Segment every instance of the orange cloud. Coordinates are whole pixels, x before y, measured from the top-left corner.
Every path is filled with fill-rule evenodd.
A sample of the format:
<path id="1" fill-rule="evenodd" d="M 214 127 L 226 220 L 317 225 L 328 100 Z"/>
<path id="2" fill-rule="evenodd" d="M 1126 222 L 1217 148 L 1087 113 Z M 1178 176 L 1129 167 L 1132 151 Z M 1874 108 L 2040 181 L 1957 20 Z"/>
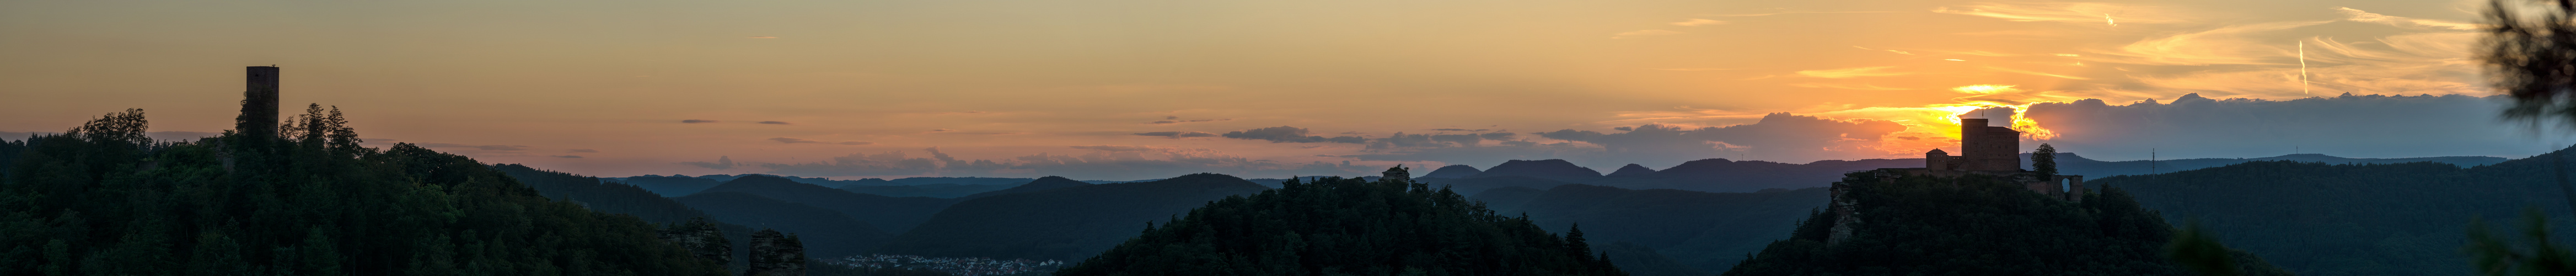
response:
<path id="1" fill-rule="evenodd" d="M 1843 78 L 1868 77 L 1908 75 L 1913 73 L 1897 72 L 1887 72 L 1883 70 L 1895 68 L 1894 66 L 1880 66 L 1878 67 L 1868 67 L 1833 69 L 1805 70 L 1794 72 L 1800 75 L 1811 77 L 1824 78 L 1834 78 L 1838 79 Z"/>

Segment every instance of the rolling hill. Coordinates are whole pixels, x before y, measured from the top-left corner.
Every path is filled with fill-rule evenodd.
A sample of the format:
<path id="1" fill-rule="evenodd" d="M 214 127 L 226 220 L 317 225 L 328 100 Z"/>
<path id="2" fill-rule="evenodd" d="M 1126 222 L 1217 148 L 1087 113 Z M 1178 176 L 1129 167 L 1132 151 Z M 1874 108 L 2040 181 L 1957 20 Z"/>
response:
<path id="1" fill-rule="evenodd" d="M 996 195 L 964 201 L 943 210 L 919 226 L 898 236 L 879 251 L 884 253 L 938 256 L 1075 260 L 1096 254 L 1132 237 L 1149 222 L 1166 220 L 1212 200 L 1259 192 L 1269 188 L 1238 178 L 1217 174 L 1193 174 L 1158 181 L 1088 185 L 1022 193 Z"/>

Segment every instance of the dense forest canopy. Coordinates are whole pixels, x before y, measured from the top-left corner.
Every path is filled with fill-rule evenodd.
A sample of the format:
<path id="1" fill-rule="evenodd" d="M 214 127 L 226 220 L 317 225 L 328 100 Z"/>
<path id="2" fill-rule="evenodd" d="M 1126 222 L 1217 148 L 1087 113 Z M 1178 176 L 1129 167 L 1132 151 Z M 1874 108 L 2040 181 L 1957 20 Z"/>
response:
<path id="1" fill-rule="evenodd" d="M 1059 275 L 1611 275 L 1627 275 L 1593 252 L 1577 227 L 1561 237 L 1544 231 L 1528 219 L 1499 216 L 1480 203 L 1445 189 L 1432 189 L 1423 183 L 1391 177 L 1375 181 L 1333 177 L 1306 183 L 1292 180 L 1275 189 L 1248 196 L 1231 196 L 1209 203 L 1161 226 L 1146 224 L 1141 235 L 1081 263 L 1060 271 Z"/>
<path id="2" fill-rule="evenodd" d="M 2196 220 L 2214 232 L 2230 246 L 2264 256 L 2266 260 L 2303 275 L 2472 275 L 2471 258 L 2461 252 L 2470 222 L 2482 218 L 2495 223 L 2522 224 L 2521 214 L 2533 207 L 2550 216 L 2552 229 L 2576 229 L 2576 220 L 2569 220 L 2565 192 L 2554 183 L 2551 158 L 2564 158 L 2569 151 L 2563 151 L 2484 166 L 2465 168 L 2443 163 L 2365 164 L 2335 164 L 2292 162 L 2253 162 L 2221 167 L 2146 176 L 2118 176 L 2088 182 L 2122 188 L 2136 197 L 2142 206 L 2161 211 L 2170 218 Z M 2559 239 L 2569 238 L 2566 231 L 2560 231 Z"/>
<path id="3" fill-rule="evenodd" d="M 1789 239 L 1777 241 L 1724 275 L 2193 275 L 2163 254 L 2168 243 L 2178 232 L 2156 213 L 2142 208 L 2127 193 L 2113 187 L 2072 202 L 2038 194 L 1994 176 L 1974 175 L 1959 177 L 1902 176 L 1883 183 L 1867 172 L 1857 172 L 1849 190 L 1842 194 L 1855 204 L 1853 215 L 1859 218 L 1849 237 L 1827 243 L 1837 214 L 1819 211 L 1797 226 Z M 2288 275 L 2255 257 L 2240 251 L 2220 251 L 2240 266 L 2234 269 L 2246 275 Z"/>
<path id="4" fill-rule="evenodd" d="M 0 191 L 0 250 L 0 275 L 153 275 L 179 273 L 217 275 L 723 275 L 720 265 L 693 260 L 682 250 L 658 239 L 655 226 L 633 216 L 598 213 L 569 202 L 551 201 L 511 177 L 468 158 L 401 143 L 385 149 L 359 147 L 361 141 L 339 113 L 315 106 L 285 126 L 285 138 L 233 133 L 194 141 L 162 142 L 143 138 L 148 123 L 140 110 L 112 113 L 59 135 L 34 137 L 22 142 L 0 144 Z"/>

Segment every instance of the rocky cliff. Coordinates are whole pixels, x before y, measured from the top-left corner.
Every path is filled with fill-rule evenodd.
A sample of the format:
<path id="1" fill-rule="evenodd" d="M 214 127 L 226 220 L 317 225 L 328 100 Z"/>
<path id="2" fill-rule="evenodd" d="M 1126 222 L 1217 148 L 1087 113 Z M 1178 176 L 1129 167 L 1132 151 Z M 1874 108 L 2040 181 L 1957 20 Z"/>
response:
<path id="1" fill-rule="evenodd" d="M 782 233 L 771 229 L 764 229 L 751 235 L 749 269 L 743 274 L 749 276 L 801 276 L 806 275 L 804 250 L 802 244 L 796 236 Z"/>
<path id="2" fill-rule="evenodd" d="M 722 266 L 731 263 L 731 245 L 716 225 L 707 221 L 703 218 L 692 218 L 688 222 L 671 226 L 661 231 L 660 236 L 665 240 L 678 244 L 696 258 L 709 261 L 718 266 Z"/>

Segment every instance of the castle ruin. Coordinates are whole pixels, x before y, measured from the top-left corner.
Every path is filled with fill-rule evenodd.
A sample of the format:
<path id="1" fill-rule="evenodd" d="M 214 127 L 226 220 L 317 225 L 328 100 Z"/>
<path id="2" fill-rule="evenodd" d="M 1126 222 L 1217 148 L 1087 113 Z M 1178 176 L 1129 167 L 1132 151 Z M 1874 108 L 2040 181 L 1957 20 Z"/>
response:
<path id="1" fill-rule="evenodd" d="M 1855 185 L 1892 183 L 1896 178 L 1906 176 L 1958 177 L 1970 175 L 1986 175 L 2004 178 L 2033 192 L 2068 201 L 2081 201 L 2087 190 L 2080 175 L 2043 175 L 2022 169 L 2019 148 L 2020 131 L 2001 126 L 1989 126 L 1990 119 L 1960 118 L 1960 155 L 1954 156 L 1938 148 L 1926 152 L 1924 168 L 1886 168 L 1854 173 L 1864 174 L 1869 177 L 1847 176 L 1842 181 L 1831 183 L 1829 211 L 1837 216 L 1827 240 L 1829 244 L 1847 237 L 1851 234 L 1851 224 L 1859 222 L 1853 214 L 1856 204 L 1842 196 Z"/>
<path id="2" fill-rule="evenodd" d="M 280 106 L 279 77 L 279 67 L 271 66 L 251 66 L 246 68 L 246 85 L 240 114 L 238 116 L 236 130 L 239 134 L 256 137 L 277 137 L 279 133 Z"/>

